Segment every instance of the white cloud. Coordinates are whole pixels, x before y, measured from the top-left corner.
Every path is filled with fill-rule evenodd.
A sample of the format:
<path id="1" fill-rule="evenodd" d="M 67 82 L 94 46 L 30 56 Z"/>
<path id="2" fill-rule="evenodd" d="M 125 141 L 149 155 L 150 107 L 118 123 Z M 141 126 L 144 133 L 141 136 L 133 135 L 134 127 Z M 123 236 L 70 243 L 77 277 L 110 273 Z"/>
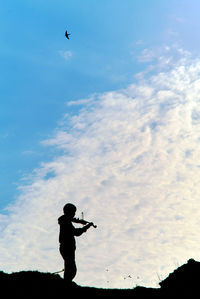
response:
<path id="1" fill-rule="evenodd" d="M 71 51 L 67 51 L 59 50 L 58 53 L 60 56 L 66 60 L 69 60 L 72 56 L 72 52 Z"/>
<path id="2" fill-rule="evenodd" d="M 94 97 L 89 97 L 91 98 L 78 100 L 73 101 L 69 101 L 65 104 L 68 106 L 72 106 L 83 105 L 91 103 L 94 101 Z"/>
<path id="3" fill-rule="evenodd" d="M 173 44 L 170 46 L 155 47 L 149 48 L 145 48 L 137 58 L 138 62 L 143 63 L 151 63 L 151 69 L 155 69 L 162 71 L 163 71 L 164 67 L 166 72 L 166 67 L 170 67 L 170 70 L 173 63 L 175 65 L 178 60 L 185 63 L 186 59 L 189 60 L 191 57 L 191 53 L 179 47 L 178 44 Z M 149 70 L 148 68 L 145 72 L 146 72 L 150 71 Z M 173 55 L 170 54 L 173 52 Z"/>
<path id="4" fill-rule="evenodd" d="M 143 50 L 141 55 L 138 57 L 138 61 L 141 62 L 151 62 L 155 59 L 156 55 L 156 54 L 153 49 L 149 49 L 147 48 Z"/>
<path id="5" fill-rule="evenodd" d="M 125 89 L 101 94 L 81 107 L 80 112 L 68 119 L 67 128 L 59 129 L 55 136 L 44 142 L 47 146 L 55 146 L 63 150 L 63 154 L 50 163 L 44 163 L 36 173 L 34 180 L 30 185 L 21 187 L 21 194 L 16 203 L 10 209 L 10 214 L 2 219 L 0 234 L 1 241 L 0 256 L 1 269 L 8 271 L 27 269 L 36 269 L 53 272 L 62 268 L 62 261 L 58 251 L 58 230 L 57 219 L 62 212 L 63 205 L 67 202 L 72 202 L 78 207 L 78 216 L 84 210 L 86 219 L 93 221 L 99 226 L 96 230 L 92 228 L 84 235 L 77 239 L 77 255 L 78 273 L 75 282 L 85 285 L 104 287 L 130 287 L 139 284 L 155 286 L 158 281 L 158 275 L 163 278 L 179 264 L 183 263 L 190 258 L 199 258 L 200 167 L 200 95 L 200 60 L 191 60 L 187 55 L 164 71 L 160 72 L 129 86 Z M 130 274 L 133 278 L 124 280 Z M 49 173 L 53 174 L 47 179 Z"/>

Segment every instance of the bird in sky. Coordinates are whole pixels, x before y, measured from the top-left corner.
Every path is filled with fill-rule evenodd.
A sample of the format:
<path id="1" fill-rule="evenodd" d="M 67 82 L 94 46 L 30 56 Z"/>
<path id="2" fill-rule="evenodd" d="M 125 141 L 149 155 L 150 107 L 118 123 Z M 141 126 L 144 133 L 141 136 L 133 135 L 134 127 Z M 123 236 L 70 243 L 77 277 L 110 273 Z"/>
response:
<path id="1" fill-rule="evenodd" d="M 69 35 L 71 34 L 67 33 L 67 30 L 65 33 L 66 38 L 69 39 Z"/>

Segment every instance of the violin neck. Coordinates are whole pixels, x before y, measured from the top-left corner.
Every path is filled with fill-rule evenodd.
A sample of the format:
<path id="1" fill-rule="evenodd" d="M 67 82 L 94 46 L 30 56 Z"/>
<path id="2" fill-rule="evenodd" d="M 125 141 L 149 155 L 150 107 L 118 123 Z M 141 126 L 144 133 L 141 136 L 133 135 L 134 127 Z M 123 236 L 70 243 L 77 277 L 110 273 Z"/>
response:
<path id="1" fill-rule="evenodd" d="M 85 224 L 89 223 L 89 222 L 78 218 L 74 218 L 73 217 L 72 222 L 76 223 Z"/>

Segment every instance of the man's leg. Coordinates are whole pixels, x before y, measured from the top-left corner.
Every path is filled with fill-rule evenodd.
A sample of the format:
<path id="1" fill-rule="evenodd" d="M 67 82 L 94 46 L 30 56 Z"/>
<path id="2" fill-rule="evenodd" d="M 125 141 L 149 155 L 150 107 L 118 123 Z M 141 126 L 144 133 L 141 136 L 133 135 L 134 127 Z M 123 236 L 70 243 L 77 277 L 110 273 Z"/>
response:
<path id="1" fill-rule="evenodd" d="M 75 259 L 72 254 L 71 256 L 67 256 L 64 263 L 64 277 L 65 281 L 71 283 L 74 278 L 77 272 L 76 263 L 75 264 Z"/>
<path id="2" fill-rule="evenodd" d="M 75 250 L 69 250 L 63 246 L 60 247 L 60 252 L 64 260 L 64 279 L 67 283 L 71 283 L 77 272 L 77 270 L 75 260 Z"/>

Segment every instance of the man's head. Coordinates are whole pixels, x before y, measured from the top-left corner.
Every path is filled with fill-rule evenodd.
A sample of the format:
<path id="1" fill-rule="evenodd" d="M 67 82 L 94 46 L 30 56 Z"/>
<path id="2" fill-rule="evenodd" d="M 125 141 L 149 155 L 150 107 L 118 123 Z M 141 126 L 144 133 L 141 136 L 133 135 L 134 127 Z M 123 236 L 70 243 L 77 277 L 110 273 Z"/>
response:
<path id="1" fill-rule="evenodd" d="M 75 215 L 76 211 L 76 206 L 70 203 L 68 203 L 63 207 L 63 211 L 65 215 L 72 219 Z"/>

